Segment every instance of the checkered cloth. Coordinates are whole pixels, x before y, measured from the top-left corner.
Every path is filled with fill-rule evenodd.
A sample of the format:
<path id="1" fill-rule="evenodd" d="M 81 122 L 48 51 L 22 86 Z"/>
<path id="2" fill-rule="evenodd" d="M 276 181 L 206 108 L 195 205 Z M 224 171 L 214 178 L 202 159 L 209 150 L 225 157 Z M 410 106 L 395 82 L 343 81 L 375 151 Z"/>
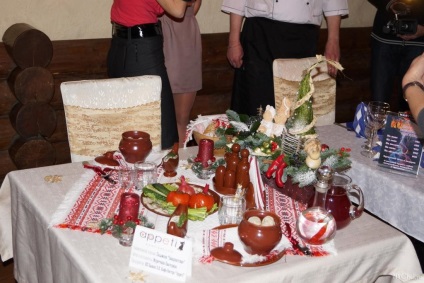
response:
<path id="1" fill-rule="evenodd" d="M 346 124 L 348 128 L 354 131 L 355 131 L 357 137 L 360 138 L 366 138 L 365 132 L 366 126 L 366 121 L 367 107 L 366 103 L 362 102 L 357 105 L 353 122 L 349 122 Z"/>

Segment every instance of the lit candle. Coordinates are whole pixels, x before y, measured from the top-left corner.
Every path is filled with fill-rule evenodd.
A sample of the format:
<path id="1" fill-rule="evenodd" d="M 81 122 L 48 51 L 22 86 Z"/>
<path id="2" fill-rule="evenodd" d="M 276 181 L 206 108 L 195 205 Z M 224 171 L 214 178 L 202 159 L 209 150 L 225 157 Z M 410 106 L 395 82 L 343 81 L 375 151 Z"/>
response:
<path id="1" fill-rule="evenodd" d="M 196 160 L 197 161 L 202 163 L 203 167 L 207 167 L 209 166 L 208 161 L 214 162 L 215 159 L 213 155 L 214 143 L 214 141 L 210 139 L 201 139 L 200 141 L 198 154 Z"/>
<path id="2" fill-rule="evenodd" d="M 119 224 L 124 223 L 130 220 L 135 222 L 138 218 L 139 209 L 140 203 L 140 198 L 138 194 L 134 193 L 130 193 L 126 192 L 121 195 L 118 218 Z"/>

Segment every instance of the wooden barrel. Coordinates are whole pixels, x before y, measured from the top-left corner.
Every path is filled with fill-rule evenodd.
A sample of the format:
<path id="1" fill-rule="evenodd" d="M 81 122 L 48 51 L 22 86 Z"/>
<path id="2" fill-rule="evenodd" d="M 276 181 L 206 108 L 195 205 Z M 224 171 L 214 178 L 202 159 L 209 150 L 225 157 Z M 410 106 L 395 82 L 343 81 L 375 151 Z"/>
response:
<path id="1" fill-rule="evenodd" d="M 23 169 L 54 165 L 56 160 L 55 150 L 52 144 L 41 137 L 34 137 L 27 139 L 20 137 L 15 139 L 8 151 L 10 157 L 18 169 Z"/>
<path id="2" fill-rule="evenodd" d="M 11 142 L 15 136 L 16 132 L 11 124 L 10 120 L 8 116 L 0 116 L 0 151 L 3 150 L 7 150 L 10 146 Z"/>
<path id="3" fill-rule="evenodd" d="M 26 104 L 30 102 L 44 102 L 48 103 L 52 100 L 54 93 L 54 80 L 53 76 L 50 71 L 45 68 L 41 67 L 31 67 L 24 69 L 17 67 L 10 74 L 7 80 L 10 88 L 13 92 L 15 96 L 21 104 Z"/>
<path id="4" fill-rule="evenodd" d="M 56 118 L 56 113 L 52 106 L 47 103 L 41 102 L 31 102 L 26 104 L 17 103 L 12 109 L 9 115 L 12 125 L 16 132 L 21 136 L 25 138 L 28 138 L 36 136 L 49 137 L 51 136 L 56 128 L 57 123 Z"/>
<path id="5" fill-rule="evenodd" d="M 10 109 L 13 107 L 16 102 L 16 99 L 14 95 L 8 86 L 6 80 L 2 79 L 0 79 L 0 116 L 6 116 L 10 113 Z"/>
<path id="6" fill-rule="evenodd" d="M 3 35 L 2 40 L 10 57 L 13 59 L 16 65 L 23 69 L 34 66 L 45 67 L 51 62 L 53 54 L 53 46 L 51 41 L 47 35 L 31 26 L 25 23 L 17 23 L 8 28 Z"/>

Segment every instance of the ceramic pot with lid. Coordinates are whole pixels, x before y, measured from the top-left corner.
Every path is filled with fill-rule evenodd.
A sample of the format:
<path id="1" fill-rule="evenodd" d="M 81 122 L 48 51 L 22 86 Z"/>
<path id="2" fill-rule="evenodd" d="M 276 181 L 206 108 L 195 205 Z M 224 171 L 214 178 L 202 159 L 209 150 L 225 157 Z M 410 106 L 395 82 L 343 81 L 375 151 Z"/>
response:
<path id="1" fill-rule="evenodd" d="M 278 215 L 272 212 L 263 210 L 252 209 L 246 211 L 243 216 L 243 218 L 238 227 L 238 234 L 241 241 L 246 252 L 250 254 L 265 255 L 269 254 L 277 245 L 280 241 L 282 237 L 281 221 Z M 272 223 L 264 223 L 264 218 L 270 219 Z M 258 224 L 251 220 L 252 217 L 256 218 L 259 222 Z"/>

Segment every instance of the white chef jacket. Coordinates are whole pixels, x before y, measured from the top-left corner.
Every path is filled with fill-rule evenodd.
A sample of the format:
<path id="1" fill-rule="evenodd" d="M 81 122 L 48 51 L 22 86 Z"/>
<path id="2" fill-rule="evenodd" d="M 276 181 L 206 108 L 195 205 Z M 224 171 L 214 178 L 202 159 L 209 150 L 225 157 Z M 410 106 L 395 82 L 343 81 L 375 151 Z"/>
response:
<path id="1" fill-rule="evenodd" d="M 322 21 L 323 15 L 328 16 L 332 16 L 339 15 L 343 16 L 349 14 L 347 0 L 223 0 L 221 8 L 223 12 L 236 14 L 247 17 L 262 17 L 278 21 L 302 24 L 312 24 L 320 26 Z"/>

